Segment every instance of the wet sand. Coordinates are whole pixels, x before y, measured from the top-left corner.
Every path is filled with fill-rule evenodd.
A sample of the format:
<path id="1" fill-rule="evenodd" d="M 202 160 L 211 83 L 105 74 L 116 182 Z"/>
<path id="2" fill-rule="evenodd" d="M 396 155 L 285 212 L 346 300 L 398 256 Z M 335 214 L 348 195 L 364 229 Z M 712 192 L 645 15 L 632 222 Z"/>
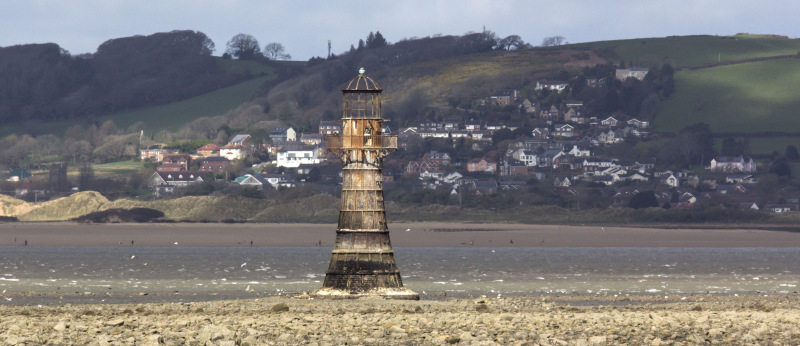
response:
<path id="1" fill-rule="evenodd" d="M 796 294 L 768 296 L 761 295 L 731 296 L 693 295 L 683 296 L 614 296 L 592 295 L 542 296 L 404 301 L 376 299 L 346 300 L 313 300 L 306 297 L 268 297 L 218 301 L 135 304 L 14 306 L 0 305 L 0 341 L 4 344 L 37 344 L 266 345 L 310 344 L 333 345 L 353 344 L 418 345 L 475 344 L 485 345 L 504 344 L 577 345 L 638 344 L 797 344 L 800 339 L 800 298 Z"/>
<path id="2" fill-rule="evenodd" d="M 713 247 L 720 248 L 743 247 L 800 247 L 800 232 L 780 230 L 733 228 L 653 228 L 647 227 L 536 225 L 510 224 L 469 224 L 434 222 L 390 224 L 390 236 L 394 247 L 460 247 L 465 246 L 488 247 Z M 0 223 L 0 246 L 24 246 L 27 239 L 29 246 L 171 246 L 218 247 L 249 246 L 269 247 L 300 247 L 313 246 L 321 241 L 324 246 L 331 246 L 335 240 L 336 224 L 236 224 L 214 223 L 83 224 L 66 222 L 44 223 Z"/>

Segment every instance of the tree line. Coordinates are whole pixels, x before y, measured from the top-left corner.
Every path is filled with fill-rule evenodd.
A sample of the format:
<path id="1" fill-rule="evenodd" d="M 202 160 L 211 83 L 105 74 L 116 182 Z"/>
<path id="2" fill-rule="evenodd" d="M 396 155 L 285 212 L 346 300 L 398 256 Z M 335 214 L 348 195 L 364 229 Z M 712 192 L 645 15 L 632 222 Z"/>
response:
<path id="1" fill-rule="evenodd" d="M 239 73 L 229 72 L 219 64 L 211 54 L 215 49 L 214 43 L 202 32 L 186 30 L 113 39 L 103 42 L 93 54 L 72 55 L 55 43 L 22 45 L 0 48 L 0 123 L 24 122 L 43 122 L 70 119 L 91 119 L 104 114 L 173 102 L 228 86 L 252 77 Z"/>

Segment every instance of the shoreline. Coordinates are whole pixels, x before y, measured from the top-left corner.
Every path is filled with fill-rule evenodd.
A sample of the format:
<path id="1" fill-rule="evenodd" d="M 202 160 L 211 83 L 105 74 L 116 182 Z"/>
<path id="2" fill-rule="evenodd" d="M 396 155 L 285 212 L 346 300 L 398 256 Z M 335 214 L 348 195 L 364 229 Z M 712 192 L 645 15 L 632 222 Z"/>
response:
<path id="1" fill-rule="evenodd" d="M 502 223 L 399 222 L 390 224 L 390 235 L 393 247 L 620 247 L 734 248 L 739 247 L 800 247 L 800 232 L 791 227 L 772 228 L 747 225 L 706 225 L 702 228 L 688 228 L 681 225 L 541 225 Z M 250 246 L 261 247 L 313 247 L 322 242 L 322 246 L 332 246 L 335 240 L 336 224 L 260 223 L 147 223 L 91 224 L 68 222 L 13 222 L 0 224 L 0 246 L 24 246 L 27 239 L 27 246 L 155 246 L 227 247 Z"/>
<path id="2" fill-rule="evenodd" d="M 4 318 L 0 320 L 0 342 L 7 344 L 251 344 L 286 344 L 305 343 L 328 344 L 518 344 L 527 343 L 550 344 L 702 344 L 707 343 L 718 344 L 796 344 L 800 338 L 800 301 L 797 294 L 720 296 L 702 294 L 681 296 L 535 295 L 521 297 L 445 299 L 412 301 L 371 298 L 352 300 L 311 299 L 307 296 L 250 298 L 246 299 L 164 303 L 84 304 L 21 306 L 0 305 Z"/>

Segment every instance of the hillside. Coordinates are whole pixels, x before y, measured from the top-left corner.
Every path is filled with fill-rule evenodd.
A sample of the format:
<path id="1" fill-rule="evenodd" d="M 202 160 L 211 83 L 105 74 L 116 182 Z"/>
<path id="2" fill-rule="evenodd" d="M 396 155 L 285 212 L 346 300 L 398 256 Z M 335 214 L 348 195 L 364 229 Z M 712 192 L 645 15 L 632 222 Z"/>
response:
<path id="1" fill-rule="evenodd" d="M 170 103 L 204 93 L 248 79 L 247 75 L 234 72 L 221 66 L 211 54 L 215 45 L 202 33 L 188 30 L 112 39 L 101 44 L 95 53 L 74 56 L 54 43 L 0 47 L 0 122 L 9 123 L 62 120 L 79 118 L 84 119 L 103 114 L 147 106 Z"/>
<path id="2" fill-rule="evenodd" d="M 321 194 L 279 202 L 259 199 L 204 196 L 152 201 L 134 201 L 125 199 L 110 201 L 96 192 L 88 191 L 42 203 L 26 203 L 7 196 L 0 195 L 0 216 L 13 216 L 22 221 L 62 221 L 74 219 L 98 211 L 141 208 L 155 209 L 164 213 L 163 221 L 224 222 L 237 221 L 279 223 L 294 222 L 310 222 L 335 223 L 338 217 L 339 199 L 326 194 Z M 736 223 L 738 228 L 750 224 L 758 225 L 773 224 L 775 228 L 784 225 L 793 225 L 800 221 L 797 213 L 767 214 L 720 209 L 698 211 L 655 208 L 640 210 L 624 208 L 593 209 L 576 211 L 554 206 L 532 206 L 492 211 L 439 205 L 402 205 L 389 202 L 386 206 L 388 220 L 393 222 L 438 221 L 459 220 L 463 222 L 511 222 L 539 224 L 638 224 L 642 223 L 667 225 L 677 223 Z"/>
<path id="3" fill-rule="evenodd" d="M 709 36 L 705 35 L 691 36 L 674 36 L 663 38 L 648 38 L 592 42 L 572 45 L 570 46 L 601 48 L 613 50 L 625 64 L 641 64 L 646 65 L 651 62 L 669 61 L 677 69 L 692 66 L 710 64 L 727 61 L 797 54 L 800 49 L 800 39 L 789 39 L 767 35 L 742 35 L 731 36 Z"/>
<path id="4" fill-rule="evenodd" d="M 660 131 L 674 132 L 688 125 L 698 122 L 709 123 L 714 132 L 800 132 L 800 121 L 795 114 L 800 105 L 800 94 L 796 87 L 800 81 L 800 59 L 787 59 L 772 61 L 754 62 L 696 70 L 679 71 L 675 75 L 675 93 L 671 99 L 661 104 L 655 124 Z"/>

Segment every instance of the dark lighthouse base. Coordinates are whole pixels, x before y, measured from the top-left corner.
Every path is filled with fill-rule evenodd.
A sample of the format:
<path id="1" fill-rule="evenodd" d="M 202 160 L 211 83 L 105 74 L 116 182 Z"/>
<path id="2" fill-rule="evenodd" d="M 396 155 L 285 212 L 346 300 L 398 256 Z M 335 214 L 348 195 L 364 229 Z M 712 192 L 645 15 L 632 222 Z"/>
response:
<path id="1" fill-rule="evenodd" d="M 309 295 L 322 298 L 341 299 L 350 299 L 375 296 L 392 299 L 419 300 L 419 294 L 403 287 L 402 280 L 394 260 L 392 252 L 372 253 L 354 253 L 334 250 L 333 256 L 323 284 L 323 288 L 310 292 Z"/>

